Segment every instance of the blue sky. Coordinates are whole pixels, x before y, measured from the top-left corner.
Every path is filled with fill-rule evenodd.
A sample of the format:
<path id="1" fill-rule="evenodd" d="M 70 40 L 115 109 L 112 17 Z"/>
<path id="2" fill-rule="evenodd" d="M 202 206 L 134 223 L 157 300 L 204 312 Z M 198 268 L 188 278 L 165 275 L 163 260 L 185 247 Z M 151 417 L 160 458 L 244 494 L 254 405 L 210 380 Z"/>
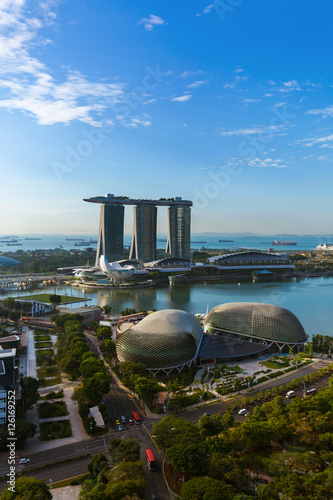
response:
<path id="1" fill-rule="evenodd" d="M 292 233 L 297 234 L 332 233 L 333 81 L 331 24 L 333 4 L 328 0 L 316 4 L 307 0 L 236 0 L 198 1 L 60 0 L 2 0 L 0 7 L 0 66 L 1 210 L 0 233 L 97 233 L 99 214 L 98 205 L 83 203 L 82 198 L 110 193 L 143 198 L 181 196 L 194 202 L 192 221 L 192 232 L 214 231 L 225 232 L 251 231 L 259 234 Z M 166 231 L 166 213 L 160 209 L 159 232 Z M 126 233 L 131 232 L 131 209 L 126 209 Z"/>

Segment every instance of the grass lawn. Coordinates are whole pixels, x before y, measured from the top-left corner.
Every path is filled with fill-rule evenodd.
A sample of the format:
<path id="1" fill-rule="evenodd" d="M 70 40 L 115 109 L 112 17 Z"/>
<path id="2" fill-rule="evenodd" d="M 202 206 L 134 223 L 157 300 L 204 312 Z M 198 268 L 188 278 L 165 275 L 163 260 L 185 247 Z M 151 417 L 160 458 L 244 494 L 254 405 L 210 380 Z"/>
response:
<path id="1" fill-rule="evenodd" d="M 53 349 L 36 349 L 36 356 L 38 356 L 42 354 L 43 355 L 54 355 L 54 353 Z"/>
<path id="2" fill-rule="evenodd" d="M 39 416 L 41 419 L 46 418 L 48 418 L 60 416 L 64 416 L 68 415 L 67 407 L 66 406 L 65 402 L 61 401 L 56 401 L 58 402 L 54 402 L 50 403 L 51 402 L 40 403 L 38 406 Z"/>
<path id="3" fill-rule="evenodd" d="M 38 342 L 35 341 L 35 346 L 37 349 L 48 348 L 52 348 L 52 342 L 48 341 Z"/>
<path id="4" fill-rule="evenodd" d="M 53 378 L 48 379 L 44 379 L 40 386 L 43 387 L 48 387 L 62 383 L 60 375 L 58 375 Z"/>
<path id="5" fill-rule="evenodd" d="M 37 371 L 37 374 L 38 378 L 51 377 L 58 375 L 59 375 L 59 371 L 57 365 L 51 365 L 43 369 L 41 368 L 40 367 Z"/>
<path id="6" fill-rule="evenodd" d="M 66 437 L 71 437 L 72 433 L 70 424 L 70 420 L 60 420 L 52 422 L 44 422 L 40 423 L 40 437 L 42 441 L 47 440 L 59 439 Z"/>
<path id="7" fill-rule="evenodd" d="M 33 336 L 35 337 L 35 342 L 48 341 L 52 340 L 51 339 L 51 336 L 46 334 L 42 335 L 37 335 Z"/>
<path id="8" fill-rule="evenodd" d="M 43 400 L 56 399 L 63 398 L 64 396 L 63 390 L 62 390 L 55 392 L 53 391 L 49 393 L 44 396 L 40 396 L 40 398 L 38 399 Z"/>
<path id="9" fill-rule="evenodd" d="M 289 366 L 289 360 L 285 362 L 278 361 L 272 360 L 273 361 L 268 361 L 263 363 L 265 367 L 275 369 L 285 368 Z"/>
<path id="10" fill-rule="evenodd" d="M 82 484 L 83 481 L 88 478 L 89 473 L 81 475 L 68 479 L 52 483 L 52 489 L 74 485 L 77 485 Z"/>
<path id="11" fill-rule="evenodd" d="M 37 366 L 40 366 L 44 364 L 45 363 L 51 364 L 51 365 L 55 364 L 55 360 L 56 359 L 52 358 L 49 360 L 48 360 L 41 354 L 37 356 L 36 357 L 36 362 Z"/>
<path id="12" fill-rule="evenodd" d="M 54 294 L 52 294 L 40 293 L 42 294 L 37 294 L 29 295 L 21 297 L 19 298 L 22 299 L 35 300 L 41 302 L 51 304 L 49 297 Z M 81 302 L 85 300 L 85 299 L 80 298 L 66 295 L 59 295 L 61 298 L 61 304 L 75 302 Z"/>

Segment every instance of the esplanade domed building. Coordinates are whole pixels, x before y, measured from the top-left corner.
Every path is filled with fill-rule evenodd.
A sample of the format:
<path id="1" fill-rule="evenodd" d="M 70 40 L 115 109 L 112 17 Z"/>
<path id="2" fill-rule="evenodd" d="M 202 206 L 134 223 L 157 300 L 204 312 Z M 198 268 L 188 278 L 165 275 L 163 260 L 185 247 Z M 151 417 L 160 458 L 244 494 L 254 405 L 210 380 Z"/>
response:
<path id="1" fill-rule="evenodd" d="M 116 342 L 117 358 L 122 362 L 143 362 L 151 373 L 163 372 L 169 375 L 174 368 L 180 371 L 186 366 L 190 366 L 194 361 L 201 365 L 208 364 L 240 361 L 249 358 L 256 357 L 265 353 L 271 348 L 282 351 L 292 347 L 300 350 L 308 340 L 303 327 L 295 315 L 287 309 L 268 304 L 235 302 L 222 304 L 212 309 L 208 314 L 205 321 L 204 332 L 200 322 L 196 316 L 181 310 L 169 309 L 159 311 L 150 314 L 141 321 L 123 332 Z"/>
<path id="2" fill-rule="evenodd" d="M 124 362 L 132 361 L 136 363 L 140 362 L 144 363 L 149 371 L 154 373 L 160 371 L 168 374 L 175 368 L 181 371 L 185 366 L 189 366 L 196 360 L 201 341 L 203 334 L 203 329 L 199 320 L 192 314 L 181 310 L 171 309 L 167 309 L 151 313 L 137 324 L 127 329 L 118 339 L 116 343 L 116 350 L 119 361 Z"/>
<path id="3" fill-rule="evenodd" d="M 251 303 L 238 302 L 234 303 L 226 303 L 213 308 L 206 317 L 205 326 L 205 332 L 239 340 L 264 344 L 268 346 L 275 344 L 279 349 L 283 349 L 285 346 L 292 347 L 302 348 L 307 339 L 304 329 L 297 317 L 287 309 L 273 305 L 260 303 Z"/>

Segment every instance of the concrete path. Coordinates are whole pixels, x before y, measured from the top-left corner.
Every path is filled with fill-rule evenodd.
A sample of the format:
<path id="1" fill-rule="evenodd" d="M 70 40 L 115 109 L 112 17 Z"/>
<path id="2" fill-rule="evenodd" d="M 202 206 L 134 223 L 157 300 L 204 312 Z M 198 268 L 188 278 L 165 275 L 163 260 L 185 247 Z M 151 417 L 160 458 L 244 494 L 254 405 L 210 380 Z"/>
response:
<path id="1" fill-rule="evenodd" d="M 62 488 L 51 489 L 52 498 L 55 500 L 77 500 L 82 487 L 81 485 L 75 485 L 77 486 L 60 487 Z"/>
<path id="2" fill-rule="evenodd" d="M 51 489 L 52 498 L 55 500 L 76 500 L 80 497 L 79 496 L 82 486 L 78 485 L 79 486 L 66 486 L 62 488 Z"/>
<path id="3" fill-rule="evenodd" d="M 27 333 L 27 367 L 26 376 L 37 378 L 37 374 L 36 357 L 34 341 L 34 331 L 32 330 L 28 330 Z"/>

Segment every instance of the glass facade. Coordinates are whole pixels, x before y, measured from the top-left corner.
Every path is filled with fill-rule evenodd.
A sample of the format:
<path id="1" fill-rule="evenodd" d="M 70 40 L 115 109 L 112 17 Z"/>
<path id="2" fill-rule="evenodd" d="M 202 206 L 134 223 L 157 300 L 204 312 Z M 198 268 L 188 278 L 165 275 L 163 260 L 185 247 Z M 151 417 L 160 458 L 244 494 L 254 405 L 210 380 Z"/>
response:
<path id="1" fill-rule="evenodd" d="M 96 265 L 98 265 L 100 256 L 104 254 L 109 262 L 117 261 L 123 258 L 124 221 L 124 205 L 116 205 L 108 204 L 101 206 L 99 234 L 96 258 Z"/>
<path id="2" fill-rule="evenodd" d="M 116 342 L 117 357 L 122 362 L 126 361 L 141 362 L 145 364 L 148 369 L 160 369 L 180 366 L 192 361 L 195 357 L 198 348 L 202 333 L 202 328 L 198 319 L 193 315 L 184 311 L 168 309 L 169 310 L 163 310 L 150 314 L 139 323 L 125 331 Z"/>
<path id="3" fill-rule="evenodd" d="M 168 219 L 169 229 L 166 253 L 173 257 L 190 258 L 190 246 L 191 224 L 191 207 L 187 206 L 170 206 L 168 209 Z"/>
<path id="4" fill-rule="evenodd" d="M 210 311 L 207 316 L 205 329 L 209 332 L 228 335 L 246 340 L 255 339 L 264 339 L 272 342 L 293 344 L 306 342 L 307 338 L 303 327 L 297 317 L 287 309 L 272 305 L 257 303 L 227 303 L 216 307 Z"/>
<path id="5" fill-rule="evenodd" d="M 141 262 L 145 262 L 154 261 L 156 258 L 156 244 L 157 222 L 157 206 L 139 205 L 134 208 L 134 221 L 133 234 L 130 253 L 130 259 L 135 259 Z"/>

